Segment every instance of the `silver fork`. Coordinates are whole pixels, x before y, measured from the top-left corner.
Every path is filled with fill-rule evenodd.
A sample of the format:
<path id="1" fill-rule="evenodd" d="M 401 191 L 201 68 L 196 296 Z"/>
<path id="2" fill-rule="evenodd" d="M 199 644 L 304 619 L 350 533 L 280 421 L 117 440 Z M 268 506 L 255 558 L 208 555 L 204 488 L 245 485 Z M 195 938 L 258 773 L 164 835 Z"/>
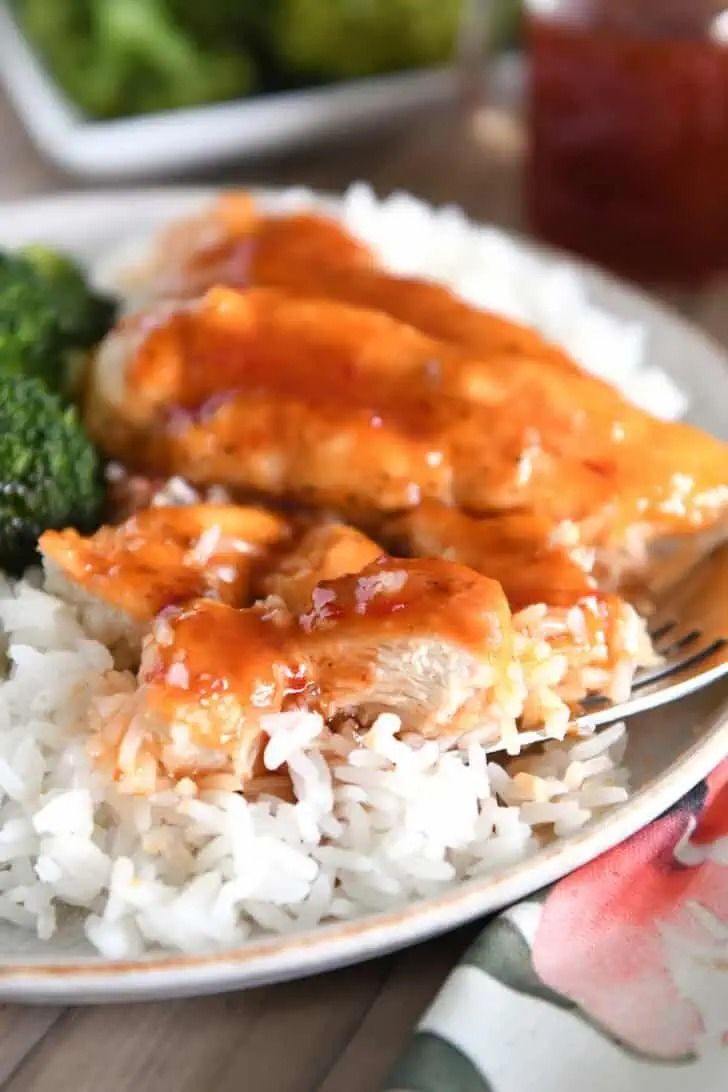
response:
<path id="1" fill-rule="evenodd" d="M 630 697 L 624 702 L 613 704 L 606 697 L 595 695 L 585 700 L 578 712 L 572 729 L 576 735 L 632 717 L 638 714 L 678 700 L 705 688 L 728 674 L 728 543 L 717 549 L 695 567 L 683 581 L 663 596 L 650 620 L 649 630 L 655 649 L 661 657 L 660 664 L 635 674 Z M 549 739 L 543 732 L 533 731 L 520 735 L 521 746 Z M 495 744 L 487 750 L 494 752 L 503 749 L 501 744 Z"/>
<path id="2" fill-rule="evenodd" d="M 650 621 L 649 630 L 655 649 L 663 660 L 658 665 L 635 674 L 630 698 L 625 702 L 613 705 L 599 695 L 584 702 L 582 715 L 576 721 L 578 727 L 596 727 L 614 722 L 680 699 L 704 688 L 728 674 L 728 543 L 718 548 L 693 569 L 685 579 L 663 597 Z"/>

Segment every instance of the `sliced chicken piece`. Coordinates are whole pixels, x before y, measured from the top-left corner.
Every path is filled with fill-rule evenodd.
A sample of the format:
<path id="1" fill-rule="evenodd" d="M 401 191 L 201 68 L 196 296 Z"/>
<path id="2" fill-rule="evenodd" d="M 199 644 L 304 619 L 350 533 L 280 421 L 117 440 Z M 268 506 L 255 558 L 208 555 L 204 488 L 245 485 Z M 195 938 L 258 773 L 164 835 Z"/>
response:
<path id="1" fill-rule="evenodd" d="M 500 581 L 514 613 L 513 622 L 517 632 L 533 643 L 530 651 L 522 649 L 522 659 L 536 670 L 540 646 L 547 642 L 552 653 L 564 657 L 569 669 L 554 687 L 560 698 L 573 707 L 591 693 L 606 693 L 620 701 L 628 695 L 635 669 L 656 662 L 646 626 L 633 607 L 619 596 L 602 594 L 592 572 L 595 552 L 580 545 L 578 529 L 572 523 L 555 524 L 537 516 L 520 513 L 475 517 L 430 502 L 384 525 L 382 539 L 416 556 L 441 556 L 470 567 Z"/>
<path id="2" fill-rule="evenodd" d="M 250 287 L 253 264 L 261 250 L 273 257 L 284 252 L 297 268 L 315 268 L 332 264 L 344 268 L 373 266 L 374 255 L 333 219 L 306 213 L 276 216 L 262 215 L 253 196 L 243 191 L 231 191 L 222 195 L 199 213 L 169 224 L 152 243 L 143 259 L 113 274 L 114 286 L 138 305 L 157 299 L 175 299 L 194 298 L 216 285 L 244 288 Z"/>
<path id="3" fill-rule="evenodd" d="M 333 580 L 346 575 L 357 573 L 384 554 L 383 548 L 356 528 L 340 523 L 322 523 L 309 528 L 294 545 L 275 561 L 272 568 L 262 574 L 259 584 L 262 595 L 278 595 L 293 612 L 304 611 L 310 602 L 314 587 L 322 581 Z"/>
<path id="4" fill-rule="evenodd" d="M 332 253 L 329 259 L 310 262 L 296 260 L 297 236 L 320 233 L 322 245 L 331 228 L 329 221 L 313 215 L 265 221 L 254 244 L 250 261 L 249 286 L 261 285 L 281 289 L 299 297 L 326 298 L 370 310 L 377 310 L 416 328 L 431 338 L 456 346 L 477 356 L 494 356 L 501 367 L 508 367 L 512 356 L 525 354 L 548 360 L 551 365 L 570 372 L 578 370 L 576 364 L 558 347 L 549 343 L 534 330 L 464 302 L 443 285 L 419 279 L 394 276 L 360 260 L 345 264 L 342 253 Z"/>
<path id="5" fill-rule="evenodd" d="M 244 289 L 254 286 L 268 286 L 282 289 L 297 296 L 334 299 L 368 309 L 378 310 L 421 330 L 433 338 L 471 350 L 478 355 L 534 353 L 568 370 L 576 369 L 569 357 L 534 331 L 463 302 L 444 286 L 420 279 L 395 276 L 378 267 L 374 254 L 332 217 L 310 212 L 270 215 L 260 211 L 251 195 L 242 192 L 225 194 L 197 216 L 173 224 L 162 233 L 145 264 L 127 271 L 121 285 L 138 300 L 192 298 L 219 284 Z"/>
<path id="6" fill-rule="evenodd" d="M 709 529 L 724 521 L 728 510 L 728 446 L 688 426 L 664 423 L 627 404 L 611 387 L 579 371 L 567 374 L 532 356 L 513 357 L 507 370 L 494 358 L 476 359 L 379 313 L 325 301 L 299 301 L 265 289 L 242 294 L 217 288 L 197 304 L 129 318 L 106 340 L 97 356 L 87 408 L 87 423 L 106 451 L 161 473 L 180 473 L 201 484 L 218 482 L 336 508 L 351 515 L 411 508 L 428 499 L 478 512 L 525 511 L 553 522 L 574 521 L 585 544 L 628 553 L 636 539 Z"/>
<path id="7" fill-rule="evenodd" d="M 544 603 L 550 606 L 571 606 L 580 599 L 595 594 L 598 586 L 591 572 L 594 560 L 593 552 L 580 545 L 578 528 L 572 524 L 557 524 L 547 518 L 522 512 L 505 513 L 478 517 L 432 502 L 425 502 L 416 508 L 388 522 L 382 529 L 383 540 L 410 556 L 443 557 L 481 572 L 500 582 L 513 609 L 517 610 L 536 603 Z"/>
<path id="8" fill-rule="evenodd" d="M 518 649 L 524 665 L 537 677 L 547 644 L 547 665 L 557 697 L 575 708 L 590 693 L 601 692 L 624 698 L 636 669 L 656 662 L 644 622 L 631 605 L 615 595 L 601 595 L 591 571 L 595 552 L 579 545 L 577 528 L 567 524 L 556 526 L 536 517 L 516 514 L 477 518 L 428 502 L 382 527 L 383 538 L 413 557 L 442 558 L 470 568 L 501 583 L 513 613 L 513 626 L 522 640 Z M 357 573 L 382 554 L 381 547 L 357 530 L 345 525 L 326 524 L 310 529 L 261 579 L 261 591 L 279 595 L 292 611 L 303 611 L 316 584 Z M 556 656 L 562 661 L 560 679 L 552 673 Z M 544 717 L 539 698 L 532 718 Z"/>
<path id="9" fill-rule="evenodd" d="M 249 602 L 253 568 L 291 535 L 287 520 L 262 508 L 230 505 L 205 504 L 182 507 L 155 507 L 142 510 L 118 526 L 105 525 L 88 538 L 73 530 L 45 531 L 38 544 L 48 567 L 80 591 L 124 612 L 137 622 L 148 622 L 164 608 L 205 596 L 239 607 Z"/>
<path id="10" fill-rule="evenodd" d="M 102 706 L 93 749 L 128 791 L 151 791 L 167 779 L 231 774 L 242 785 L 261 769 L 260 757 L 267 740 L 265 717 L 291 711 L 317 712 L 333 732 L 351 717 L 364 729 L 381 711 L 398 715 L 403 733 L 452 738 L 474 729 L 498 739 L 504 733 L 517 736 L 516 719 L 523 705 L 523 686 L 513 651 L 514 643 L 509 608 L 498 583 L 444 561 L 404 561 L 382 558 L 354 575 L 318 584 L 305 611 L 293 615 L 275 599 L 241 611 L 211 600 L 199 600 L 159 616 L 145 644 L 137 689 L 109 714 Z"/>
<path id="11" fill-rule="evenodd" d="M 144 646 L 137 691 L 127 696 L 118 707 L 110 711 L 102 704 L 97 708 L 91 751 L 100 763 L 111 768 L 124 791 L 148 793 L 182 777 L 199 778 L 216 774 L 231 775 L 241 787 L 260 766 L 260 755 L 266 741 L 260 718 L 280 711 L 286 698 L 298 697 L 305 683 L 290 640 L 293 619 L 285 612 L 253 608 L 240 610 L 205 598 L 160 615 L 154 622 Z"/>
<path id="12" fill-rule="evenodd" d="M 448 470 L 441 471 L 426 424 L 422 429 L 406 406 L 399 407 L 399 394 L 416 370 L 428 365 L 430 345 L 417 332 L 379 315 L 322 303 L 295 302 L 265 289 L 243 296 L 220 288 L 199 303 L 170 312 L 168 308 L 124 320 L 101 348 L 92 373 L 86 412 L 88 425 L 108 452 L 159 474 L 179 473 L 196 483 L 215 482 L 349 508 L 410 506 L 423 480 L 436 493 L 448 488 Z M 385 422 L 376 408 L 383 399 L 398 419 Z M 362 476 L 362 465 L 367 449 L 375 464 Z M 400 362 L 397 373 L 391 375 L 394 358 Z"/>
<path id="13" fill-rule="evenodd" d="M 366 724 L 382 711 L 399 715 L 404 728 L 425 735 L 452 734 L 487 720 L 495 694 L 509 691 L 509 668 L 513 661 L 512 626 L 507 602 L 499 584 L 461 566 L 440 560 L 401 560 L 384 557 L 359 572 L 317 585 L 312 594 L 310 608 L 298 616 L 302 649 L 318 689 L 320 706 L 327 717 L 347 714 Z"/>

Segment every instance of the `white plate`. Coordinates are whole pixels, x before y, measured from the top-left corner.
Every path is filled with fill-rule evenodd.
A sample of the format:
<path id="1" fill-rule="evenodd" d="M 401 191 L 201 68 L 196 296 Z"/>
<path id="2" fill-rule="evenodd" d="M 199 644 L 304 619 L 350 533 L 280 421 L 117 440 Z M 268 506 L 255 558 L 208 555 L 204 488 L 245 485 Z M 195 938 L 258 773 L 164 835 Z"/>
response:
<path id="1" fill-rule="evenodd" d="M 211 993 L 319 972 L 411 944 L 498 909 L 567 873 L 628 836 L 667 808 L 711 770 L 728 752 L 728 685 L 718 686 L 670 710 L 661 710 L 632 722 L 626 759 L 636 791 L 630 801 L 578 835 L 547 848 L 529 860 L 484 878 L 460 883 L 435 898 L 420 901 L 396 912 L 366 916 L 352 922 L 327 926 L 293 936 L 255 940 L 234 951 L 197 957 L 158 955 L 132 963 L 112 963 L 86 949 L 71 947 L 61 934 L 46 944 L 9 926 L 0 927 L 0 999 L 41 1001 L 106 1001 Z M 210 197 L 210 190 L 150 190 L 81 195 L 0 206 L 0 246 L 39 240 L 74 252 L 91 262 L 111 247 L 189 211 Z M 594 301 L 625 318 L 638 320 L 649 328 L 652 360 L 672 375 L 690 394 L 694 422 L 728 438 L 728 374 L 723 351 L 694 329 L 641 294 L 597 272 L 580 267 Z"/>
<path id="2" fill-rule="evenodd" d="M 273 93 L 230 102 L 109 121 L 89 121 L 71 103 L 43 67 L 5 5 L 0 3 L 0 77 L 37 147 L 61 167 L 77 175 L 98 179 L 152 177 L 301 145 L 318 138 L 354 132 L 442 102 L 452 93 L 452 74 L 446 70 L 423 70 L 345 82 L 320 88 Z"/>

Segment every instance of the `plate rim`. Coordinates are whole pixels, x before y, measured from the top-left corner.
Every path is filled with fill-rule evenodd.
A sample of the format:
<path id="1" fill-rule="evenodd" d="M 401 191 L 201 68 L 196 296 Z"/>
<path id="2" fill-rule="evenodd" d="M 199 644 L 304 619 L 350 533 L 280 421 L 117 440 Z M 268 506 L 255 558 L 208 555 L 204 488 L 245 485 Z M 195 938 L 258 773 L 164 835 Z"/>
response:
<path id="1" fill-rule="evenodd" d="M 554 882 L 620 844 L 665 812 L 713 770 L 728 752 L 728 703 L 724 703 L 711 729 L 661 775 L 647 783 L 623 805 L 597 822 L 593 828 L 550 846 L 499 875 L 466 881 L 426 900 L 420 900 L 396 910 L 281 936 L 266 937 L 237 948 L 197 955 L 176 953 L 131 961 L 0 963 L 0 999 L 7 1001 L 90 1003 L 196 996 L 245 988 L 313 975 L 408 947 L 490 914 Z M 527 879 L 528 872 L 540 865 L 538 886 Z M 481 897 L 489 888 L 496 896 L 490 899 Z M 416 928 L 403 935 L 403 929 L 413 922 Z"/>
<path id="2" fill-rule="evenodd" d="M 417 900 L 397 909 L 285 935 L 256 938 L 240 947 L 202 954 L 164 953 L 139 960 L 113 961 L 100 957 L 91 962 L 57 959 L 49 962 L 9 960 L 0 953 L 0 1000 L 79 1003 L 204 995 L 306 976 L 370 958 L 423 941 L 499 909 L 551 883 L 617 845 L 670 807 L 711 771 L 728 753 L 728 700 L 706 718 L 706 733 L 676 758 L 665 771 L 642 786 L 626 803 L 596 821 L 592 827 L 554 844 L 496 874 L 460 882 L 433 897 Z M 73 207 L 77 213 L 115 201 L 134 209 L 160 202 L 174 215 L 175 204 L 203 202 L 230 186 L 158 186 L 79 191 L 0 202 L 0 239 L 6 215 L 32 224 Z M 675 324 L 728 366 L 728 354 L 722 344 L 646 292 L 565 253 L 539 244 L 499 227 L 525 249 L 563 260 L 586 275 L 590 284 L 601 283 L 648 306 L 656 318 Z M 271 200 L 292 187 L 256 187 L 250 191 Z M 312 189 L 315 199 L 335 205 L 340 195 Z"/>

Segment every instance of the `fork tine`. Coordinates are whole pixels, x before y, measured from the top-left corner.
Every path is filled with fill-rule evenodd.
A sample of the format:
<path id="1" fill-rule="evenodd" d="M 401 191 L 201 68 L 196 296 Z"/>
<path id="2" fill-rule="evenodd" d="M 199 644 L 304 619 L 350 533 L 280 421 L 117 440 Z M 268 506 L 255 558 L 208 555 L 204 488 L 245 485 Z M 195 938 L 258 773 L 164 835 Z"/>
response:
<path id="1" fill-rule="evenodd" d="M 636 675 L 628 701 L 613 705 L 603 693 L 586 697 L 569 730 L 578 736 L 582 730 L 592 731 L 668 703 L 674 702 L 728 676 L 728 541 L 697 566 L 680 584 L 664 597 L 653 617 L 652 640 L 665 657 L 660 664 Z M 523 747 L 550 738 L 544 730 L 524 733 L 520 741 Z M 489 746 L 491 752 L 503 750 L 503 742 Z"/>
<path id="2" fill-rule="evenodd" d="M 692 644 L 702 636 L 702 630 L 694 628 L 686 634 L 674 640 L 665 647 L 654 645 L 662 655 L 668 656 L 683 649 Z"/>
<path id="3" fill-rule="evenodd" d="M 721 639 L 717 639 L 707 646 L 681 659 L 664 662 L 652 670 L 639 675 L 633 685 L 633 691 L 637 691 L 652 683 L 684 671 L 699 664 L 728 645 L 728 641 Z"/>
<path id="4" fill-rule="evenodd" d="M 676 587 L 663 597 L 653 618 L 651 636 L 656 648 L 667 659 L 648 671 L 639 673 L 634 681 L 630 698 L 624 703 L 594 709 L 596 702 L 585 702 L 576 724 L 592 728 L 602 726 L 684 697 L 728 675 L 728 543 L 725 543 L 704 560 Z"/>
<path id="5" fill-rule="evenodd" d="M 634 694 L 628 701 L 591 713 L 586 711 L 576 719 L 577 728 L 593 728 L 602 727 L 678 700 L 702 689 L 728 675 L 728 652 L 725 647 L 715 651 L 709 659 L 701 664 L 701 670 L 697 672 L 688 668 L 682 675 L 672 678 L 669 685 L 665 685 L 665 679 L 660 679 Z"/>

